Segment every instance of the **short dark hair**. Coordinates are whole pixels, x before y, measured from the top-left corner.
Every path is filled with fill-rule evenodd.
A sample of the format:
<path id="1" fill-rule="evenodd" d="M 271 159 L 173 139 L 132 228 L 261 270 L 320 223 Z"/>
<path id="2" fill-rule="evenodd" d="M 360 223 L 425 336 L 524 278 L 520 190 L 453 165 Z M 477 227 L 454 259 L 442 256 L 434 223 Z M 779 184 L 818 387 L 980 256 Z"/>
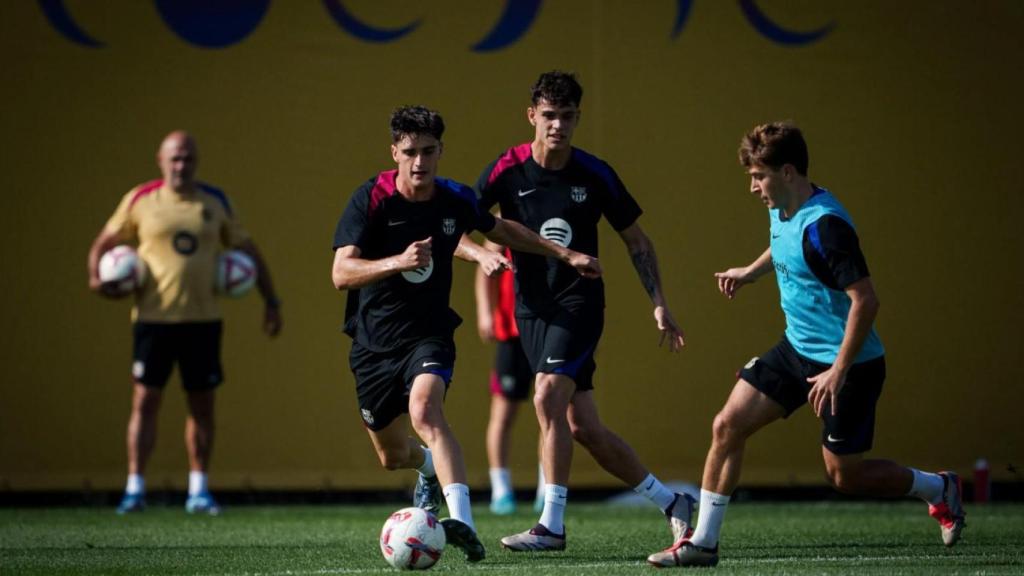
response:
<path id="1" fill-rule="evenodd" d="M 422 106 L 404 106 L 396 109 L 391 113 L 390 125 L 393 142 L 397 142 L 406 136 L 427 134 L 440 141 L 445 129 L 444 121 L 438 112 Z"/>
<path id="2" fill-rule="evenodd" d="M 772 122 L 755 127 L 743 137 L 739 150 L 739 161 L 746 169 L 757 163 L 764 165 L 776 170 L 787 164 L 792 164 L 800 175 L 806 176 L 809 163 L 808 149 L 800 129 L 790 122 Z"/>
<path id="3" fill-rule="evenodd" d="M 558 107 L 571 105 L 580 106 L 583 94 L 583 90 L 574 73 L 554 70 L 542 74 L 531 88 L 532 100 L 533 105 L 537 105 L 542 99 Z"/>

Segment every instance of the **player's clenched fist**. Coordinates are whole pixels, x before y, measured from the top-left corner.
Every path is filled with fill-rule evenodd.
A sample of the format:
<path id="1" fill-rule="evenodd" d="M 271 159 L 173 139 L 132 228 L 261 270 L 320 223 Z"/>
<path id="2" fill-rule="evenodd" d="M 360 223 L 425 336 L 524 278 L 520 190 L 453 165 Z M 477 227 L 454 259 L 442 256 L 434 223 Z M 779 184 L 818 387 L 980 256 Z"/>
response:
<path id="1" fill-rule="evenodd" d="M 423 240 L 416 241 L 410 244 L 403 253 L 398 256 L 398 269 L 404 271 L 409 270 L 413 270 L 427 266 L 431 260 L 432 242 L 432 238 L 429 237 Z"/>

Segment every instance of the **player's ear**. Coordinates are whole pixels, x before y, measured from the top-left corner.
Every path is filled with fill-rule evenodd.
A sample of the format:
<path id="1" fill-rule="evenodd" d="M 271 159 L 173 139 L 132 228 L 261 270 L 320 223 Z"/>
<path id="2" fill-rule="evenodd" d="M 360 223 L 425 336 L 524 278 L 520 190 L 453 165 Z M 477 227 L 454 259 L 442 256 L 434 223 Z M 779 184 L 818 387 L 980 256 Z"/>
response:
<path id="1" fill-rule="evenodd" d="M 527 108 L 527 114 L 528 120 L 532 126 L 536 126 L 536 121 L 535 116 L 536 112 L 535 107 L 531 106 Z"/>
<path id="2" fill-rule="evenodd" d="M 392 144 L 390 147 L 393 160 L 397 163 L 399 162 L 399 151 L 396 145 Z"/>
<path id="3" fill-rule="evenodd" d="M 439 141 L 438 146 L 438 157 L 439 157 L 443 154 L 444 150 L 444 143 Z"/>

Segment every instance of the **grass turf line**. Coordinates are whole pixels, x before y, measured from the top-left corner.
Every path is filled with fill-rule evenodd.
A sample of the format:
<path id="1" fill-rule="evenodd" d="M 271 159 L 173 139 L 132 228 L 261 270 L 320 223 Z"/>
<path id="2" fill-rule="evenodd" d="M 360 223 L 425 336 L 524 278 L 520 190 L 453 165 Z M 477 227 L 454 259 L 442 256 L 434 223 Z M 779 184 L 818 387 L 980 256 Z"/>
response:
<path id="1" fill-rule="evenodd" d="M 142 514 L 119 518 L 109 509 L 0 509 L 0 574 L 168 574 L 293 576 L 394 574 L 378 553 L 377 535 L 388 514 L 403 504 L 387 506 L 232 507 L 219 518 L 187 516 L 180 508 L 155 507 Z M 730 506 L 722 536 L 719 574 L 1012 574 L 1024 574 L 1024 504 L 968 507 L 968 523 L 962 543 L 950 550 L 941 545 L 938 527 L 921 503 L 833 502 L 825 503 L 740 503 Z M 513 553 L 500 549 L 499 537 L 529 528 L 537 519 L 526 504 L 512 517 L 494 517 L 483 507 L 474 507 L 475 519 L 489 556 L 482 564 L 468 565 L 458 550 L 448 548 L 434 571 L 533 576 L 544 574 L 652 574 L 654 570 L 643 562 L 648 554 L 671 544 L 667 525 L 654 507 L 617 508 L 594 504 L 574 504 L 567 511 L 568 549 L 561 553 Z"/>

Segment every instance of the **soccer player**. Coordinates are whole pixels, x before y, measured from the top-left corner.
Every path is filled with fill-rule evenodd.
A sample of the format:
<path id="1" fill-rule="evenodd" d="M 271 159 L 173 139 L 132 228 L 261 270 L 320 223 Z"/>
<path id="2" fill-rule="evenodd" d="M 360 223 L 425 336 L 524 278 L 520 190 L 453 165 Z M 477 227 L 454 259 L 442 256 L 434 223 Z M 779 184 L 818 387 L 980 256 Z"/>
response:
<path id="1" fill-rule="evenodd" d="M 125 492 L 117 511 L 121 514 L 140 511 L 145 507 L 144 473 L 155 442 L 158 412 L 164 387 L 176 362 L 189 405 L 184 435 L 190 469 L 186 510 L 190 513 L 218 514 L 220 510 L 207 487 L 207 475 L 214 436 L 215 389 L 223 382 L 220 354 L 222 323 L 214 289 L 218 253 L 224 246 L 246 251 L 257 264 L 259 289 L 265 301 L 263 329 L 272 338 L 281 330 L 280 302 L 275 293 L 268 268 L 255 244 L 240 224 L 225 193 L 194 178 L 199 156 L 194 139 L 183 130 L 169 133 L 158 148 L 157 161 L 163 178 L 142 184 L 128 192 L 92 244 L 88 256 L 89 288 L 109 297 L 118 296 L 109 285 L 104 285 L 97 274 L 100 255 L 119 243 L 137 242 L 139 255 L 147 265 L 151 277 L 137 291 L 132 312 L 134 345 L 132 369 L 133 399 L 127 434 L 128 476 Z"/>
<path id="2" fill-rule="evenodd" d="M 775 347 L 745 364 L 725 405 L 714 420 L 712 442 L 704 468 L 699 517 L 694 534 L 647 558 L 655 566 L 716 566 L 719 535 L 729 498 L 739 479 L 746 439 L 769 423 L 787 417 L 806 402 L 822 422 L 822 453 L 829 482 L 840 492 L 881 497 L 915 496 L 928 502 L 930 515 L 939 521 L 945 546 L 955 545 L 965 524 L 959 477 L 951 472 L 927 473 L 889 461 L 863 457 L 872 446 L 876 406 L 886 373 L 883 346 L 873 327 L 879 304 L 851 217 L 832 193 L 808 180 L 808 150 L 800 129 L 789 123 L 771 123 L 755 127 L 742 140 L 738 158 L 750 176 L 750 191 L 769 208 L 770 247 L 748 266 L 715 273 L 719 291 L 732 300 L 740 288 L 774 269 L 786 322 L 785 335 Z"/>
<path id="3" fill-rule="evenodd" d="M 484 343 L 496 343 L 495 361 L 490 376 L 491 405 L 486 437 L 486 442 L 491 488 L 490 511 L 497 515 L 513 514 L 516 506 L 510 471 L 507 464 L 511 441 L 511 432 L 520 404 L 528 398 L 533 383 L 533 372 L 522 348 L 514 315 L 515 300 L 513 273 L 507 270 L 489 277 L 483 267 L 478 267 L 475 277 L 478 333 Z M 538 478 L 536 508 L 542 508 L 544 491 L 543 467 L 538 463 Z M 487 241 L 485 248 L 496 251 L 504 251 L 507 259 L 512 257 L 505 248 Z"/>
<path id="4" fill-rule="evenodd" d="M 415 469 L 420 472 L 414 504 L 432 511 L 439 510 L 442 489 L 451 517 L 442 521 L 449 542 L 462 549 L 471 563 L 483 560 L 485 553 L 473 523 L 465 469 L 460 446 L 447 423 L 442 408 L 455 363 L 454 330 L 462 321 L 449 305 L 453 254 L 460 248 L 460 256 L 480 263 L 490 274 L 509 264 L 502 256 L 472 243 L 460 247 L 463 234 L 476 229 L 498 243 L 560 259 L 580 275 L 595 276 L 601 273 L 597 260 L 543 239 L 519 224 L 503 221 L 478 208 L 472 188 L 436 175 L 445 123 L 437 112 L 417 106 L 399 108 L 391 115 L 392 157 L 398 168 L 380 173 L 355 190 L 335 231 L 332 277 L 336 289 L 348 291 L 345 331 L 353 340 L 350 357 L 362 419 L 384 469 Z M 412 427 L 426 447 L 410 436 L 404 414 L 408 412 Z"/>
<path id="5" fill-rule="evenodd" d="M 516 284 L 516 317 L 524 350 L 536 376 L 534 402 L 542 440 L 543 473 L 546 480 L 544 505 L 539 522 L 530 530 L 501 539 L 504 547 L 515 551 L 560 550 L 565 548 L 564 514 L 574 439 L 582 444 L 605 470 L 654 502 L 665 513 L 675 540 L 688 531 L 693 499 L 670 491 L 644 467 L 631 447 L 600 421 L 593 394 L 594 353 L 604 326 L 604 287 L 600 279 L 583 278 L 557 260 L 520 252 L 513 247 Z M 684 345 L 684 334 L 672 316 L 663 293 L 653 244 L 637 222 L 642 211 L 609 164 L 570 144 L 579 119 L 582 88 L 573 74 L 553 70 L 541 75 L 532 89 L 532 101 L 526 115 L 535 130 L 533 141 L 508 149 L 484 170 L 476 186 L 484 209 L 499 204 L 502 217 L 519 222 L 554 242 L 592 255 L 598 252 L 597 222 L 603 215 L 624 241 L 641 282 L 654 305 L 654 317 L 663 342 L 667 338 L 670 350 L 677 351 Z"/>

